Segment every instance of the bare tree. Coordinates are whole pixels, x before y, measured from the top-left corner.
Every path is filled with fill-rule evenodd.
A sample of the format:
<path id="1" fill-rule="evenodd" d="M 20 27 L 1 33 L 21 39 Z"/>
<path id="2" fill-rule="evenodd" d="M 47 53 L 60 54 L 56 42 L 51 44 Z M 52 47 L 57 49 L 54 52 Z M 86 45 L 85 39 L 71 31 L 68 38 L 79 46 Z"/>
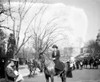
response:
<path id="1" fill-rule="evenodd" d="M 91 56 L 95 55 L 97 50 L 97 46 L 96 41 L 92 40 L 88 41 L 86 45 L 87 49 L 87 52 L 90 53 Z"/>
<path id="2" fill-rule="evenodd" d="M 5 42 L 6 34 L 2 31 L 4 30 L 0 29 L 0 57 L 4 57 L 5 55 Z"/>
<path id="3" fill-rule="evenodd" d="M 9 27 L 5 26 L 2 25 L 2 24 L 7 18 L 7 16 L 2 16 L 6 14 L 5 13 L 9 10 L 7 9 L 5 9 L 2 2 L 0 2 L 0 28 L 3 28 L 11 30 Z"/>
<path id="4" fill-rule="evenodd" d="M 8 12 L 5 13 L 9 18 L 10 19 L 12 23 L 12 27 L 7 27 L 7 28 L 11 30 L 14 36 L 16 43 L 14 51 L 13 55 L 14 53 L 14 56 L 17 55 L 20 50 L 23 46 L 24 45 L 25 45 L 32 36 L 33 35 L 29 35 L 28 30 L 29 29 L 31 24 L 34 19 L 39 13 L 41 11 L 42 7 L 40 9 L 39 8 L 37 12 L 35 12 L 35 13 L 31 19 L 30 21 L 29 19 L 29 22 L 26 28 L 25 27 L 24 36 L 21 43 L 19 44 L 20 40 L 22 37 L 20 35 L 23 27 L 24 28 L 23 26 L 22 28 L 23 21 L 24 21 L 27 14 L 33 5 L 36 1 L 34 2 L 33 0 L 29 0 L 31 1 L 29 3 L 27 8 L 27 4 L 28 0 L 18 0 L 17 5 L 18 3 L 18 7 L 16 10 L 12 5 L 11 0 L 8 0 L 7 5 L 8 3 L 8 7 L 6 8 L 8 8 Z M 4 28 L 6 28 L 6 27 L 5 25 Z M 17 25 L 16 23 L 17 21 Z"/>
<path id="5" fill-rule="evenodd" d="M 46 6 L 45 5 L 39 15 L 38 14 L 33 23 L 32 32 L 33 30 L 32 34 L 33 32 L 32 36 L 33 35 L 32 37 L 33 47 L 35 50 L 36 52 L 36 56 L 35 54 L 36 58 L 38 58 L 40 53 L 42 53 L 42 54 L 46 52 L 52 45 L 59 41 L 63 39 L 63 37 L 59 39 L 59 37 L 58 39 L 59 35 L 63 35 L 62 32 L 63 29 L 61 27 L 60 29 L 56 22 L 58 19 L 59 21 L 59 17 L 55 17 L 47 21 L 45 25 L 42 26 L 43 16 L 46 11 L 46 9 L 49 7 Z M 38 26 L 37 24 L 38 21 Z"/>

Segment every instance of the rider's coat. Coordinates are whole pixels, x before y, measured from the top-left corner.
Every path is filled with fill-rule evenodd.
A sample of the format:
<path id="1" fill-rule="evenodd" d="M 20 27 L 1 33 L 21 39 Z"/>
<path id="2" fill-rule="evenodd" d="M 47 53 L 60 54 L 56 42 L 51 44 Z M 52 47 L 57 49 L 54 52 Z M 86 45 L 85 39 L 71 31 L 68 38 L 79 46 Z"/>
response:
<path id="1" fill-rule="evenodd" d="M 55 58 L 54 62 L 55 64 L 55 68 L 61 70 L 65 69 L 64 68 L 64 64 L 60 61 L 60 51 L 58 49 L 57 51 L 53 51 L 52 54 L 52 58 Z"/>

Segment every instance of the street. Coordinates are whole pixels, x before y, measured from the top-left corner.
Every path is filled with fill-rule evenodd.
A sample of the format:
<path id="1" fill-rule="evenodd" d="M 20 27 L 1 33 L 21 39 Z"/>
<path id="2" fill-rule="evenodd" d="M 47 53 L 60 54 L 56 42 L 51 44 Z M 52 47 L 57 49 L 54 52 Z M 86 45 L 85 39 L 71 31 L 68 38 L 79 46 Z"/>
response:
<path id="1" fill-rule="evenodd" d="M 100 82 L 100 68 L 98 69 L 87 69 L 79 70 L 75 70 L 71 73 L 73 73 L 73 78 L 67 78 L 67 82 Z M 45 82 L 45 79 L 44 74 L 40 74 L 32 78 L 25 77 L 24 80 L 24 82 Z M 56 75 L 55 80 L 54 82 L 61 82 L 60 78 L 57 76 Z"/>

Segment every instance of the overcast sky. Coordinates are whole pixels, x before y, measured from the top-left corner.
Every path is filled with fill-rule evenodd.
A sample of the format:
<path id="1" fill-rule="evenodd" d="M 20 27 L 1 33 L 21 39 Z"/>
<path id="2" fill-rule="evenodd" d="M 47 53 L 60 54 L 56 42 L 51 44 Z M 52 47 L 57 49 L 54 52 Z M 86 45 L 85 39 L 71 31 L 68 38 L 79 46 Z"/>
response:
<path id="1" fill-rule="evenodd" d="M 88 20 L 88 28 L 86 36 L 86 40 L 95 39 L 98 32 L 98 29 L 100 29 L 100 0 L 45 0 L 44 2 L 47 2 L 48 1 L 48 3 L 59 3 L 60 2 L 65 4 L 66 5 L 74 6 L 78 8 L 80 8 L 84 10 L 87 16 Z"/>
<path id="2" fill-rule="evenodd" d="M 50 4 L 51 3 L 64 3 L 66 5 L 74 6 L 78 8 L 80 8 L 84 10 L 87 16 L 88 20 L 88 28 L 86 36 L 86 40 L 95 39 L 98 32 L 98 29 L 100 29 L 100 0 L 41 0 L 42 2 Z M 38 0 L 39 2 L 41 1 L 39 0 Z M 12 0 L 15 1 L 17 0 Z M 4 0 L 6 1 L 8 0 Z M 3 0 L 0 0 L 1 1 Z"/>

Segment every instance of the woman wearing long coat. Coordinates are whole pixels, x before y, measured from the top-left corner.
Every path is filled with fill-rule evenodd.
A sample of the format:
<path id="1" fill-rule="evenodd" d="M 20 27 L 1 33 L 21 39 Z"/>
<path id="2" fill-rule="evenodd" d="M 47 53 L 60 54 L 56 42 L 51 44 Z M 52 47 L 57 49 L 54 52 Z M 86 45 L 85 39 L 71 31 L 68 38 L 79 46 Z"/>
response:
<path id="1" fill-rule="evenodd" d="M 60 70 L 58 71 L 63 71 L 64 69 L 64 63 L 60 61 L 60 51 L 59 51 L 57 46 L 55 45 L 54 44 L 52 48 L 55 50 L 52 52 L 52 57 L 55 64 L 55 69 Z"/>

